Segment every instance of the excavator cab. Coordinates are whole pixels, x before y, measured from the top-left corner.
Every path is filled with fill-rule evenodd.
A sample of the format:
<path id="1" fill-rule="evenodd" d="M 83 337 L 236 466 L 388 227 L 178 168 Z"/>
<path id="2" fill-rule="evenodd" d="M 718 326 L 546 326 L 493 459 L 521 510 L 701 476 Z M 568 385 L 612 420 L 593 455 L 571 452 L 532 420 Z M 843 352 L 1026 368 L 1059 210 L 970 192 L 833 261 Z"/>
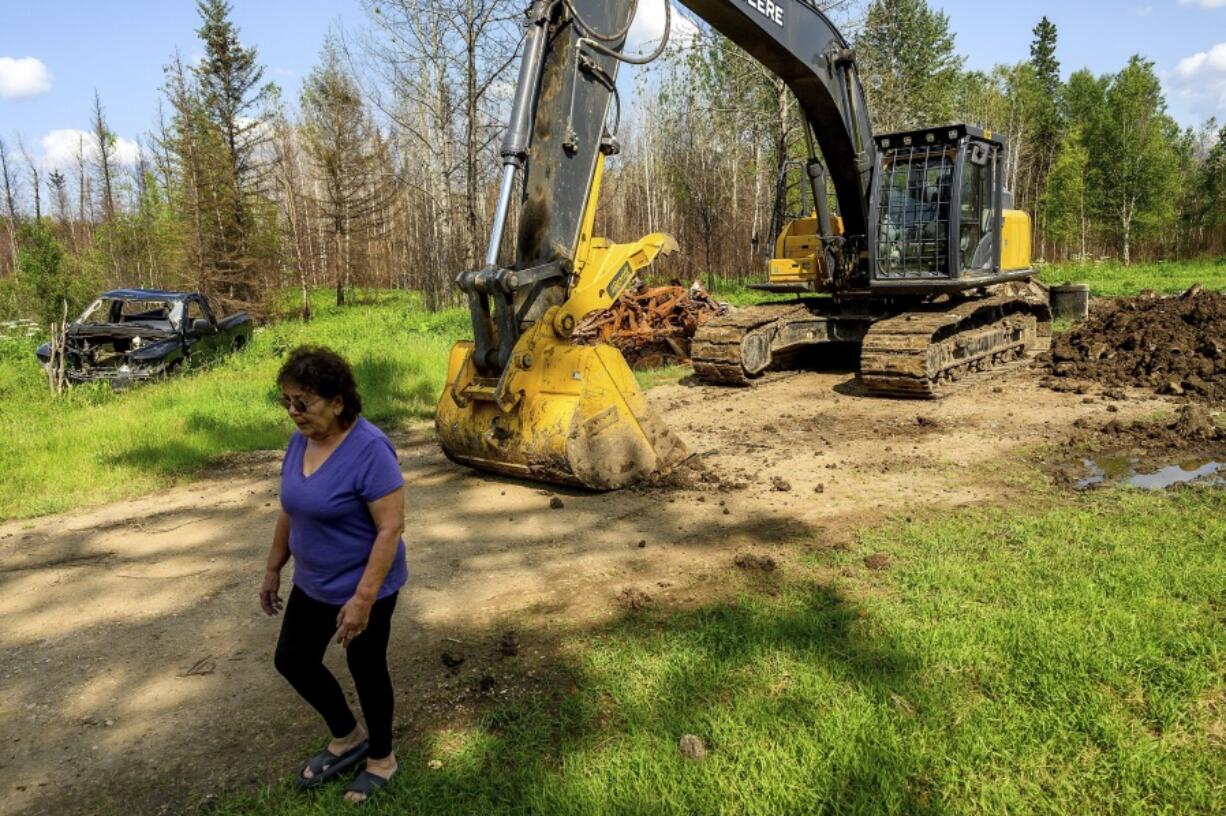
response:
<path id="1" fill-rule="evenodd" d="M 1029 216 L 1011 208 L 1011 197 L 1003 187 L 1005 144 L 990 132 L 964 124 L 877 136 L 878 157 L 870 209 L 875 219 L 870 222 L 871 284 L 872 288 L 943 291 L 951 288 L 964 289 L 977 283 L 988 285 L 1030 275 Z"/>

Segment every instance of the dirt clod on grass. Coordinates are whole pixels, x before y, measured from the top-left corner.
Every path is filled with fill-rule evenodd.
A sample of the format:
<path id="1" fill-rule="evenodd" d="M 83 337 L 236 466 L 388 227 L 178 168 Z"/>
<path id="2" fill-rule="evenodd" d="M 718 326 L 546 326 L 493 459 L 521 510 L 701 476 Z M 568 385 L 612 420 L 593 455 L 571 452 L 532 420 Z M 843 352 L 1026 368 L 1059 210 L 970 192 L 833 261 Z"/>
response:
<path id="1" fill-rule="evenodd" d="M 504 657 L 513 657 L 518 655 L 520 650 L 520 637 L 515 631 L 507 631 L 502 634 L 499 644 L 499 653 Z"/>
<path id="2" fill-rule="evenodd" d="M 1115 388 L 1131 386 L 1151 389 L 1160 394 L 1180 396 L 1217 403 L 1226 401 L 1226 295 L 1205 291 L 1197 285 L 1180 296 L 1162 298 L 1149 294 L 1097 303 L 1089 319 L 1074 329 L 1054 338 L 1048 366 L 1057 379 L 1049 384 L 1056 390 L 1065 390 L 1069 379 L 1089 380 Z"/>
<path id="3" fill-rule="evenodd" d="M 892 565 L 892 559 L 889 554 L 882 552 L 877 552 L 866 557 L 864 563 L 870 570 L 879 571 L 887 569 Z"/>
<path id="4" fill-rule="evenodd" d="M 690 734 L 686 734 L 681 737 L 678 746 L 680 753 L 689 760 L 699 761 L 705 758 L 707 754 L 707 749 L 702 739 L 696 735 Z"/>
<path id="5" fill-rule="evenodd" d="M 652 604 L 652 597 L 645 592 L 635 587 L 625 587 L 618 596 L 618 603 L 624 608 L 633 611 L 644 609 Z"/>
<path id="6" fill-rule="evenodd" d="M 776 560 L 771 556 L 752 553 L 741 553 L 734 557 L 734 565 L 743 570 L 750 571 L 773 572 L 778 566 Z"/>

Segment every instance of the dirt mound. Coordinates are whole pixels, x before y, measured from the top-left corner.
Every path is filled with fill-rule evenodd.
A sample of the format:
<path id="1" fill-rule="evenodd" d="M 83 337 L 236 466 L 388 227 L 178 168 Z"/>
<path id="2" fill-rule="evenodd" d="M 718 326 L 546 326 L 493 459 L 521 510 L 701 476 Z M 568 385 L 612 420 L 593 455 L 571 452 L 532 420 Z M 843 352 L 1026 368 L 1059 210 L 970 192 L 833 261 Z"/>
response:
<path id="1" fill-rule="evenodd" d="M 1226 462 L 1226 431 L 1202 403 L 1188 403 L 1180 406 L 1175 418 L 1123 421 L 1116 418 L 1102 424 L 1086 416 L 1073 423 L 1075 430 L 1065 444 L 1070 451 L 1070 459 L 1062 462 L 1047 462 L 1044 467 L 1051 472 L 1057 483 L 1079 489 L 1106 484 L 1125 483 L 1147 487 L 1164 487 L 1190 480 L 1185 474 L 1213 466 L 1204 473 L 1213 475 L 1221 462 Z"/>
<path id="2" fill-rule="evenodd" d="M 1226 431 L 1219 427 L 1206 409 L 1199 405 L 1185 405 L 1180 408 L 1175 420 L 1169 422 L 1137 421 L 1126 423 L 1116 419 L 1107 422 L 1101 429 L 1101 433 L 1119 443 L 1143 443 L 1151 447 L 1180 450 L 1213 442 L 1226 442 Z"/>
<path id="3" fill-rule="evenodd" d="M 1112 387 L 1128 386 L 1150 388 L 1159 393 L 1190 397 L 1212 402 L 1226 402 L 1226 294 L 1205 291 L 1198 285 L 1179 296 L 1163 298 L 1150 294 L 1098 303 L 1089 319 L 1074 329 L 1053 339 L 1049 365 L 1055 377 L 1088 379 Z M 1062 383 L 1055 381 L 1053 387 L 1062 388 Z"/>

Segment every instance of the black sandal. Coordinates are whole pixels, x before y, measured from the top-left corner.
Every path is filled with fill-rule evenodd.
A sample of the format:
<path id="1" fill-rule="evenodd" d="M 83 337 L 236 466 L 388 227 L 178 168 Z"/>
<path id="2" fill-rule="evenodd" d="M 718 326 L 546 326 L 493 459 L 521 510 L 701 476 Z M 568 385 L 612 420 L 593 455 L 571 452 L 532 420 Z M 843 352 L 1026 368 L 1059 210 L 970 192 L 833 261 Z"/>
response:
<path id="1" fill-rule="evenodd" d="M 364 768 L 347 787 L 345 793 L 355 793 L 362 794 L 365 798 L 352 804 L 366 804 L 375 793 L 388 785 L 396 776 L 399 769 L 393 772 L 390 777 L 385 778 L 372 773 Z"/>
<path id="2" fill-rule="evenodd" d="M 318 787 L 353 766 L 366 757 L 369 749 L 369 742 L 364 740 L 358 745 L 339 756 L 325 749 L 308 760 L 299 772 L 297 781 L 300 788 L 307 789 Z M 312 777 L 306 777 L 302 774 L 309 769 L 312 773 Z"/>

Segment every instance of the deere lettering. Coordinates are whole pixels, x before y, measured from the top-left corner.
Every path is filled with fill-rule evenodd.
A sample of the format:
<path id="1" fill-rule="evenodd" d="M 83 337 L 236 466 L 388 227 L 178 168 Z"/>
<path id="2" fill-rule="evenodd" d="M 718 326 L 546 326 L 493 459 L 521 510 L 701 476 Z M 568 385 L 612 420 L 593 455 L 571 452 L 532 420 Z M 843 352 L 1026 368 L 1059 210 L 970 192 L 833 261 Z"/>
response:
<path id="1" fill-rule="evenodd" d="M 784 24 L 784 10 L 782 5 L 771 0 L 746 0 L 747 4 L 752 8 L 765 16 L 781 28 Z"/>

